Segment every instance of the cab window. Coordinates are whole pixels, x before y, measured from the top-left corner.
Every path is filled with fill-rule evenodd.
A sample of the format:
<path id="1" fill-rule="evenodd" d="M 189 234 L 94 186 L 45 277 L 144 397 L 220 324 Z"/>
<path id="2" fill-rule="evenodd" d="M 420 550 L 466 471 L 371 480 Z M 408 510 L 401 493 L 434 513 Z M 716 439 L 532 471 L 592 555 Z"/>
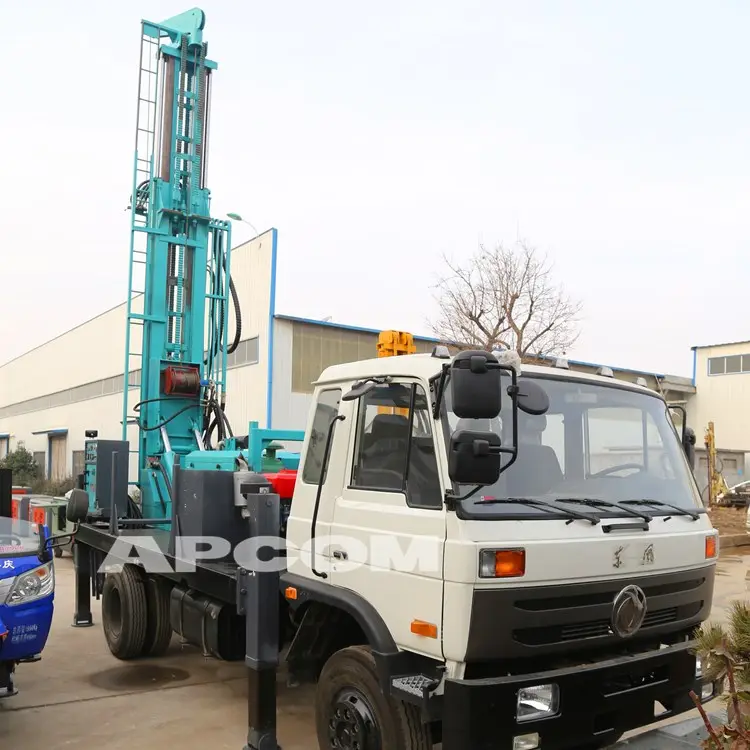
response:
<path id="1" fill-rule="evenodd" d="M 325 481 L 325 476 L 322 472 L 323 460 L 329 427 L 333 419 L 338 415 L 340 401 L 342 393 L 341 389 L 330 389 L 322 391 L 319 395 L 314 416 L 310 437 L 306 453 L 302 475 L 303 482 L 310 484 L 318 484 Z"/>
<path id="2" fill-rule="evenodd" d="M 393 383 L 376 386 L 359 400 L 357 429 L 351 483 L 352 488 L 405 493 L 407 504 L 414 507 L 442 508 L 442 498 L 436 456 L 430 404 L 423 387 L 417 384 Z"/>

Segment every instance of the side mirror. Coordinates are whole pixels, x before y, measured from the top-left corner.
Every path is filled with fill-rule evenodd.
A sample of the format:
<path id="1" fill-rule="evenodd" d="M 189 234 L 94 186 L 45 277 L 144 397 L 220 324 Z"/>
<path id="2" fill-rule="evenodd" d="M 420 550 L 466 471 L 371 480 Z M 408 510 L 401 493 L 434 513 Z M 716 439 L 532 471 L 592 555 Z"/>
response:
<path id="1" fill-rule="evenodd" d="M 83 489 L 72 489 L 66 508 L 66 516 L 67 520 L 73 523 L 79 523 L 85 520 L 88 514 L 89 508 L 89 500 L 88 495 Z"/>
<path id="2" fill-rule="evenodd" d="M 487 432 L 460 430 L 453 434 L 450 441 L 449 458 L 449 474 L 452 481 L 459 484 L 492 485 L 497 481 L 501 473 L 501 441 L 499 435 L 493 432 Z"/>
<path id="3" fill-rule="evenodd" d="M 696 436 L 695 431 L 689 427 L 684 428 L 683 441 L 683 448 L 691 468 L 693 470 L 695 469 L 696 453 L 695 454 Z"/>
<path id="4" fill-rule="evenodd" d="M 451 364 L 451 380 L 452 410 L 457 417 L 471 419 L 491 419 L 499 415 L 501 408 L 501 371 L 496 357 L 488 352 L 471 350 L 458 353 Z"/>

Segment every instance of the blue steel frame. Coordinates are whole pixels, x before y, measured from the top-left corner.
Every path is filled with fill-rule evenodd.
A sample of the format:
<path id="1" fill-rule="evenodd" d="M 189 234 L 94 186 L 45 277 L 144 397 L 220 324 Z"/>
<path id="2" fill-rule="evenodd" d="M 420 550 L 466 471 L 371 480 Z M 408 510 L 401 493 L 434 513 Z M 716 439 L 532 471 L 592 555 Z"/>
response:
<path id="1" fill-rule="evenodd" d="M 196 8 L 159 23 L 142 21 L 141 71 L 131 207 L 132 227 L 131 236 L 122 429 L 123 440 L 127 440 L 127 425 L 132 419 L 127 400 L 132 356 L 141 356 L 140 402 L 137 406 L 139 481 L 144 516 L 169 517 L 171 510 L 169 499 L 173 467 L 180 457 L 202 448 L 205 403 L 209 397 L 223 405 L 225 398 L 231 238 L 230 222 L 210 218 L 210 192 L 204 184 L 208 98 L 207 91 L 210 73 L 218 64 L 206 58 L 207 45 L 203 42 L 204 12 Z M 190 366 L 200 368 L 200 395 L 164 396 L 162 380 L 167 366 Z M 131 331 L 135 325 L 142 325 L 142 352 L 131 352 Z M 138 263 L 144 264 L 144 290 L 134 290 L 134 270 Z M 145 68 L 144 55 L 155 47 L 158 53 L 155 69 Z M 133 303 L 139 293 L 143 295 L 143 313 L 133 311 Z M 146 251 L 135 249 L 139 233 L 146 234 Z"/>

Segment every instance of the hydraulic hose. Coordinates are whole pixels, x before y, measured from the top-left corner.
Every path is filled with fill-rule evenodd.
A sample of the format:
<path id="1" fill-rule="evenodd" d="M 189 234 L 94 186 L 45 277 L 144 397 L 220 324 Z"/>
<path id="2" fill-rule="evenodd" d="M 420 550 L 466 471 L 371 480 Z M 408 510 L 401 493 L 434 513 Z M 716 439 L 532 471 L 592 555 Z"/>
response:
<path id="1" fill-rule="evenodd" d="M 235 331 L 234 338 L 231 344 L 227 349 L 227 354 L 230 354 L 237 350 L 239 344 L 241 339 L 242 327 L 242 320 L 241 307 L 238 295 L 231 276 L 229 278 L 229 285 L 235 316 Z M 220 348 L 220 340 L 214 335 L 210 353 L 213 356 L 217 356 Z M 223 331 L 225 320 L 225 312 L 223 300 L 218 302 L 221 325 L 220 332 Z M 213 315 L 210 315 L 209 327 L 214 328 Z M 214 281 L 214 272 L 209 268 L 212 280 L 212 286 L 215 286 Z M 203 362 L 208 365 L 208 358 Z"/>
<path id="2" fill-rule="evenodd" d="M 233 353 L 237 348 L 240 342 L 242 329 L 242 322 L 241 309 L 238 296 L 231 275 L 229 281 L 229 285 L 235 312 L 235 335 L 234 340 L 231 345 L 227 350 L 228 353 Z"/>

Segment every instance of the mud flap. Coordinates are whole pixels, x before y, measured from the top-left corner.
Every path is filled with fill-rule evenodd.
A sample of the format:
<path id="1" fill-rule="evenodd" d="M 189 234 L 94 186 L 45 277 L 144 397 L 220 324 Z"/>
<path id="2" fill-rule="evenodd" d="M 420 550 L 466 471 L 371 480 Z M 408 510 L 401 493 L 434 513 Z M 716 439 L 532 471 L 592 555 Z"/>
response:
<path id="1" fill-rule="evenodd" d="M 3 643 L 9 636 L 9 632 L 0 616 L 0 699 L 10 697 L 17 693 L 13 681 L 14 662 L 4 662 L 1 660 Z"/>

